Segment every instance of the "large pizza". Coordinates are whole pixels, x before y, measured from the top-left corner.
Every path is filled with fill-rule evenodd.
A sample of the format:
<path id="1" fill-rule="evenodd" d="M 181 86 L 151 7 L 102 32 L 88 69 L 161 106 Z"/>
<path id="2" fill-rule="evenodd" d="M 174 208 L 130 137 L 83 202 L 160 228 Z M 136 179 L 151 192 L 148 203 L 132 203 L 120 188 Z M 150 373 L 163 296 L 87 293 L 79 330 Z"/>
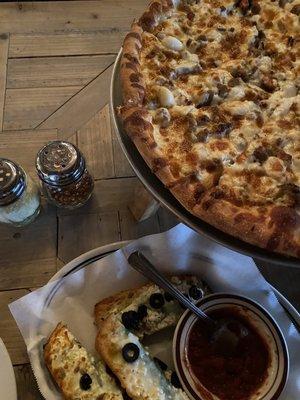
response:
<path id="1" fill-rule="evenodd" d="M 121 64 L 123 103 L 119 110 L 126 131 L 149 166 L 171 192 L 191 213 L 221 230 L 252 244 L 280 253 L 300 258 L 300 193 L 299 42 L 299 23 L 300 1 L 274 0 L 155 0 L 131 29 L 124 42 Z"/>

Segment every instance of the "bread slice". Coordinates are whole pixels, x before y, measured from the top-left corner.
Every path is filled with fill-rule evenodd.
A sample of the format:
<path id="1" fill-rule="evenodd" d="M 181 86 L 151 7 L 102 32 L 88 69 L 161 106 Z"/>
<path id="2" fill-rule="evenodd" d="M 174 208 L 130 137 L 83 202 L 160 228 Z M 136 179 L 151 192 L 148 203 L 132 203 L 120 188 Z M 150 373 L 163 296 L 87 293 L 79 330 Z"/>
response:
<path id="1" fill-rule="evenodd" d="M 99 330 L 96 340 L 96 349 L 107 364 L 117 377 L 129 396 L 135 400 L 188 400 L 187 395 L 180 389 L 174 387 L 151 357 L 140 341 L 146 335 L 150 335 L 167 327 L 174 326 L 184 311 L 176 300 L 165 301 L 159 309 L 151 307 L 150 296 L 159 293 L 164 296 L 163 290 L 151 283 L 139 288 L 122 292 L 98 303 L 95 307 L 95 319 Z M 189 294 L 189 289 L 193 286 L 200 288 L 207 295 L 210 290 L 195 276 L 173 276 L 171 280 L 174 285 L 185 294 Z M 138 311 L 140 305 L 147 305 L 147 314 L 135 329 L 127 329 L 121 316 L 129 311 Z M 122 351 L 127 343 L 133 343 L 138 349 L 138 357 L 132 362 L 125 361 Z"/>
<path id="2" fill-rule="evenodd" d="M 101 361 L 95 362 L 94 358 L 89 354 L 75 338 L 65 325 L 60 322 L 50 336 L 44 348 L 44 359 L 48 369 L 62 392 L 65 400 L 123 400 L 122 393 L 111 376 L 107 374 L 104 363 Z M 80 383 L 84 374 L 87 382 Z"/>
<path id="3" fill-rule="evenodd" d="M 149 283 L 140 287 L 120 292 L 110 297 L 104 299 L 95 305 L 94 314 L 96 326 L 100 329 L 103 322 L 112 314 L 117 315 L 123 312 L 131 310 L 137 310 L 139 305 L 146 305 L 148 309 L 148 314 L 142 321 L 138 330 L 134 332 L 140 339 L 145 335 L 150 335 L 165 328 L 176 325 L 176 324 L 183 312 L 183 309 L 177 301 L 165 301 L 164 307 L 157 309 L 153 309 L 149 304 L 149 299 L 152 294 L 159 293 L 164 294 L 163 290 L 153 283 Z M 190 287 L 195 286 L 201 290 L 204 295 L 209 294 L 210 290 L 205 283 L 194 276 L 187 275 L 169 277 L 170 281 L 183 293 L 188 295 Z"/>

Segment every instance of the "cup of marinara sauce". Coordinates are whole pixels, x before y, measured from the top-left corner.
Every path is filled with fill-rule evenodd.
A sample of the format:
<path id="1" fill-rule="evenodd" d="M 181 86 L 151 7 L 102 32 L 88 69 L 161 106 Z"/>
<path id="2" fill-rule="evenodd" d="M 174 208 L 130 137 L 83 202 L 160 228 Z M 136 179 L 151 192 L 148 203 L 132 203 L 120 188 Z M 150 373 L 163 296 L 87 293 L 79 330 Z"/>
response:
<path id="1" fill-rule="evenodd" d="M 289 359 L 287 347 L 284 337 L 278 325 L 267 311 L 257 303 L 249 299 L 238 295 L 228 294 L 213 294 L 203 298 L 196 305 L 215 320 L 230 320 L 228 327 L 238 335 L 238 341 L 233 353 L 220 352 L 213 344 L 210 336 L 201 322 L 191 311 L 187 310 L 182 316 L 175 331 L 173 342 L 173 353 L 175 368 L 184 390 L 192 400 L 272 400 L 277 399 L 284 388 L 287 380 L 289 367 Z"/>

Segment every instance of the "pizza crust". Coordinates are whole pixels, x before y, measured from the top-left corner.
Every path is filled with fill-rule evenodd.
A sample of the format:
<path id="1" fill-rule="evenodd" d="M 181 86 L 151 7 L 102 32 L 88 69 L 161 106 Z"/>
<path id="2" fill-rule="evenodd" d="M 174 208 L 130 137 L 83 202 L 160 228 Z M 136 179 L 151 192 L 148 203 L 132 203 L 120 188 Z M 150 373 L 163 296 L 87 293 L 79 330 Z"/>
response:
<path id="1" fill-rule="evenodd" d="M 300 217 L 293 208 L 270 205 L 262 207 L 262 211 L 257 207 L 239 207 L 226 200 L 215 198 L 216 190 L 212 190 L 210 193 L 206 193 L 199 204 L 194 207 L 193 213 L 217 228 L 247 242 L 266 249 L 293 256 L 300 257 L 299 235 Z"/>
<path id="2" fill-rule="evenodd" d="M 121 62 L 121 79 L 124 104 L 130 107 L 138 106 L 142 106 L 145 88 L 143 80 L 140 71 L 140 50 L 142 46 L 142 29 L 135 21 L 132 25 L 131 30 L 126 36 L 124 41 Z"/>

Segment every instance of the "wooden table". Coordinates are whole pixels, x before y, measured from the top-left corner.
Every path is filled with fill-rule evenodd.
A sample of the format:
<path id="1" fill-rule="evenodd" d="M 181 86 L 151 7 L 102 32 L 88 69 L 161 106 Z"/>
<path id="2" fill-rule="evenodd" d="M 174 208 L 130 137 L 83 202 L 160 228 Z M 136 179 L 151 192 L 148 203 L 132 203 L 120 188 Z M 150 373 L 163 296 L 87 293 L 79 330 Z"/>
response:
<path id="1" fill-rule="evenodd" d="M 15 229 L 0 225 L 0 334 L 7 347 L 14 365 L 18 388 L 18 400 L 40 399 L 27 357 L 25 346 L 17 327 L 8 310 L 7 304 L 16 299 L 45 284 L 53 274 L 67 262 L 82 253 L 97 246 L 120 240 L 130 239 L 168 229 L 178 221 L 162 209 L 145 221 L 137 223 L 127 208 L 139 183 L 121 151 L 111 126 L 108 106 L 109 94 L 109 84 L 113 63 L 124 36 L 133 18 L 140 15 L 148 0 L 101 0 L 94 1 L 17 2 L 0 4 L 0 155 L 11 158 L 21 163 L 26 170 L 34 176 L 34 161 L 37 150 L 45 143 L 56 138 L 64 138 L 77 144 L 85 155 L 90 169 L 96 180 L 94 197 L 88 204 L 75 212 L 60 211 L 44 203 L 43 211 L 36 222 L 24 229 Z M 300 309 L 300 270 L 265 265 L 260 267 L 270 281 Z"/>

